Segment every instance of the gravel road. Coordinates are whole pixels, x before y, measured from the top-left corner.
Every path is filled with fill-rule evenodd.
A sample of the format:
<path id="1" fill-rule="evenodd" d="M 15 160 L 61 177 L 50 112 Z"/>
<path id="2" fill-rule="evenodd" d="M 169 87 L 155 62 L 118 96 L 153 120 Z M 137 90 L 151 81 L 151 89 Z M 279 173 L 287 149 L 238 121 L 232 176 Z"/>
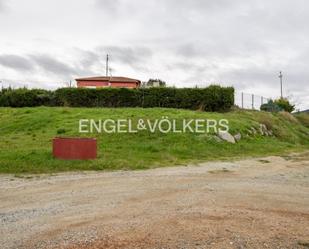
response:
<path id="1" fill-rule="evenodd" d="M 48 175 L 16 177 L 9 175 L 0 176 L 0 249 L 31 248 L 58 248 L 71 249 L 80 248 L 84 249 L 93 248 L 215 248 L 309 248 L 309 152 L 300 154 L 294 154 L 284 157 L 272 157 L 252 159 L 230 162 L 212 162 L 184 167 L 161 168 L 143 171 L 97 172 L 85 172 Z"/>

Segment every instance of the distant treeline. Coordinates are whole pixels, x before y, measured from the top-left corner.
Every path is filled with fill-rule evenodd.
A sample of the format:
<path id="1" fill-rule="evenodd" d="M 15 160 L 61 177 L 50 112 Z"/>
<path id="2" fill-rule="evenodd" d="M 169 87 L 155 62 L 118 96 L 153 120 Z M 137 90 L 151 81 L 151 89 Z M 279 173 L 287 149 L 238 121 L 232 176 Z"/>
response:
<path id="1" fill-rule="evenodd" d="M 147 108 L 156 107 L 175 108 L 210 111 L 222 111 L 230 109 L 234 103 L 234 87 L 224 87 L 213 85 L 206 88 L 143 88 L 136 89 L 116 88 L 87 89 L 89 88 L 62 88 L 55 91 L 50 91 L 39 89 L 28 89 L 24 88 L 18 89 L 3 89 L 0 93 L 0 106 L 5 107 L 24 107 L 47 106 L 89 107 L 142 107 Z"/>

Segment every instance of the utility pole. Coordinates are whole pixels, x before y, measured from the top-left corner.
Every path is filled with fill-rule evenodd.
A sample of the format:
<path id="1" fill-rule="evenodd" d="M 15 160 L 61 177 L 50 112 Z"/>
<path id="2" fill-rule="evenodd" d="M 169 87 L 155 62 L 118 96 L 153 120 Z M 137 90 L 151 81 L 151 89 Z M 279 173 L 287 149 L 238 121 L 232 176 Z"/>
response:
<path id="1" fill-rule="evenodd" d="M 109 69 L 109 56 L 107 53 L 106 60 L 106 77 L 108 77 Z"/>
<path id="2" fill-rule="evenodd" d="M 281 71 L 280 72 L 279 76 L 280 80 L 281 94 L 281 98 L 283 98 L 283 75 Z"/>
<path id="3" fill-rule="evenodd" d="M 254 94 L 252 94 L 252 110 L 254 110 Z"/>

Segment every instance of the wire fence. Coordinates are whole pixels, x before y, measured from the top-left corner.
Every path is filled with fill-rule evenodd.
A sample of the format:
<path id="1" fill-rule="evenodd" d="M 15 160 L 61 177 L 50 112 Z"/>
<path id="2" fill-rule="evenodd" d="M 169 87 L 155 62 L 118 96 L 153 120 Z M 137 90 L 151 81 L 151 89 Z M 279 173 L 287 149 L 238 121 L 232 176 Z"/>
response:
<path id="1" fill-rule="evenodd" d="M 238 91 L 235 90 L 234 97 L 234 105 L 235 105 L 242 109 L 256 110 L 260 110 L 261 106 L 262 105 L 268 103 L 269 100 L 271 100 L 271 98 L 249 93 Z M 190 85 L 195 85 L 195 87 L 199 88 L 203 88 L 207 86 L 207 84 L 192 84 Z"/>
<path id="2" fill-rule="evenodd" d="M 261 105 L 267 103 L 270 99 L 263 96 L 252 94 L 241 92 L 237 92 L 236 90 L 235 94 L 234 99 L 234 104 L 240 108 L 245 109 L 260 110 Z"/>

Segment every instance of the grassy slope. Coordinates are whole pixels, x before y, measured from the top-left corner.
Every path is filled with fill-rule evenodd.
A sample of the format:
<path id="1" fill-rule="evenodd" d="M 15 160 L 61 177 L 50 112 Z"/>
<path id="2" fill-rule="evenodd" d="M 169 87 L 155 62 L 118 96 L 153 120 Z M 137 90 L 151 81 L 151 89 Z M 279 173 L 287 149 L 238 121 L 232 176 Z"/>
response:
<path id="1" fill-rule="evenodd" d="M 308 128 L 309 128 L 309 113 L 302 113 L 298 114 L 295 114 L 295 115 L 297 118 L 302 124 Z"/>
<path id="2" fill-rule="evenodd" d="M 261 112 L 237 111 L 226 113 L 206 113 L 194 111 L 157 108 L 153 109 L 127 108 L 115 109 L 58 108 L 38 107 L 40 108 L 23 108 L 19 109 L 7 108 L 0 108 L 0 173 L 42 173 L 75 170 L 130 169 L 141 169 L 159 166 L 166 166 L 184 164 L 189 162 L 196 163 L 201 161 L 264 155 L 277 154 L 289 150 L 297 150 L 309 148 L 308 134 L 309 130 L 298 121 L 280 114 L 273 114 Z M 59 129 L 66 129 L 65 136 L 78 136 L 78 120 L 87 118 L 91 119 L 124 118 L 138 119 L 143 118 L 159 118 L 163 116 L 178 119 L 202 118 L 217 119 L 224 118 L 230 120 L 230 130 L 232 134 L 240 131 L 244 136 L 252 125 L 258 128 L 259 122 L 264 123 L 275 132 L 276 138 L 256 136 L 242 139 L 238 144 L 219 143 L 207 136 L 199 134 L 152 134 L 145 132 L 134 134 L 94 134 L 90 136 L 99 138 L 99 159 L 92 161 L 64 161 L 53 159 L 51 152 L 51 139 L 56 136 Z"/>

